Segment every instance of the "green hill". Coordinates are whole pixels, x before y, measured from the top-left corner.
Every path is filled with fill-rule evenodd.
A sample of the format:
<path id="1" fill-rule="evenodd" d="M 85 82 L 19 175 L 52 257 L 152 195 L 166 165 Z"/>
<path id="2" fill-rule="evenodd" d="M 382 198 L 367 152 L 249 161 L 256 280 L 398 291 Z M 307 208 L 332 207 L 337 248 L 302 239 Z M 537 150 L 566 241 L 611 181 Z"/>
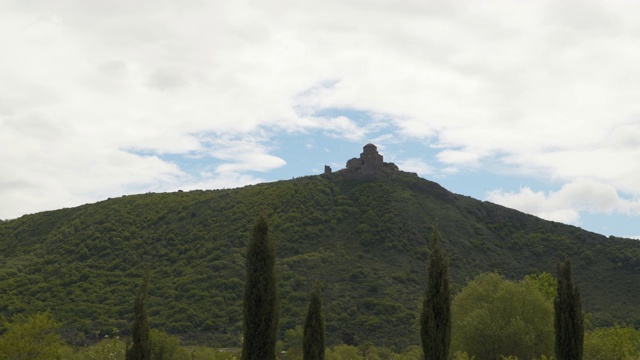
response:
<path id="1" fill-rule="evenodd" d="M 49 310 L 64 326 L 65 337 L 77 343 L 115 332 L 126 335 L 132 314 L 133 296 L 145 268 L 152 272 L 148 306 L 151 325 L 182 337 L 185 342 L 234 347 L 240 345 L 245 246 L 253 223 L 261 213 L 269 219 L 272 235 L 276 238 L 281 297 L 281 333 L 302 323 L 312 285 L 318 279 L 324 283 L 323 299 L 329 345 L 351 336 L 381 345 L 402 347 L 418 343 L 416 314 L 425 286 L 427 246 L 431 224 L 436 220 L 444 238 L 442 244 L 451 258 L 454 291 L 479 273 L 495 271 L 509 278 L 520 278 L 526 274 L 545 271 L 555 273 L 556 260 L 572 257 L 575 275 L 583 293 L 584 310 L 593 313 L 593 324 L 600 325 L 622 322 L 640 325 L 640 245 L 639 241 L 606 237 L 563 224 L 546 221 L 500 206 L 451 193 L 435 183 L 391 168 L 372 174 L 361 176 L 347 171 L 226 190 L 198 191 L 128 196 L 73 208 L 35 214 L 0 223 L 0 315 L 9 316 L 16 313 Z"/>

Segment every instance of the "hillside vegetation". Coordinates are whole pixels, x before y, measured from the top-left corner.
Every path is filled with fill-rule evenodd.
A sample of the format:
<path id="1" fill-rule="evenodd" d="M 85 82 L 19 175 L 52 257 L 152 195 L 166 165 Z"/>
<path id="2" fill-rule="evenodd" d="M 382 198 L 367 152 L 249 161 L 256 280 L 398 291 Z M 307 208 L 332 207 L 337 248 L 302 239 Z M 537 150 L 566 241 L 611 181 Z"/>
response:
<path id="1" fill-rule="evenodd" d="M 0 314 L 8 317 L 16 313 L 48 311 L 63 325 L 65 338 L 79 345 L 112 333 L 127 334 L 132 315 L 132 300 L 145 268 L 151 272 L 148 306 L 151 327 L 179 336 L 187 343 L 231 347 L 240 346 L 245 249 L 254 220 L 262 214 L 269 220 L 272 235 L 276 238 L 281 304 L 280 334 L 302 324 L 311 288 L 318 279 L 322 282 L 328 344 L 367 340 L 377 344 L 401 348 L 418 343 L 417 314 L 426 281 L 427 241 L 432 223 L 437 221 L 443 240 L 441 244 L 450 257 L 454 293 L 479 273 L 496 272 L 516 280 L 529 273 L 555 272 L 557 259 L 573 258 L 575 277 L 583 293 L 583 309 L 593 314 L 592 323 L 601 326 L 623 321 L 640 327 L 640 310 L 635 299 L 640 298 L 640 242 L 628 239 L 607 238 L 575 227 L 542 220 L 501 206 L 450 193 L 435 183 L 401 171 L 370 179 L 354 179 L 340 172 L 232 189 L 128 196 L 73 208 L 35 214 L 0 223 Z"/>

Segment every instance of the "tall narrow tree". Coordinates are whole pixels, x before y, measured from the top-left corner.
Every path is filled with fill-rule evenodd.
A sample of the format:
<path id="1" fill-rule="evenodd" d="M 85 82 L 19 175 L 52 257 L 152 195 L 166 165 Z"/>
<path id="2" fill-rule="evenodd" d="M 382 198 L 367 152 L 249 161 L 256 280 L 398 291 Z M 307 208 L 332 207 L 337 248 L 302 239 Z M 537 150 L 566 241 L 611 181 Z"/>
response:
<path id="1" fill-rule="evenodd" d="M 277 278 L 275 270 L 275 245 L 270 236 L 267 222 L 264 217 L 260 217 L 254 226 L 251 239 L 248 245 L 246 261 L 246 278 L 243 301 L 244 311 L 243 327 L 244 332 L 241 360 L 275 360 L 279 311 L 279 306 L 277 284 Z"/>
<path id="2" fill-rule="evenodd" d="M 423 352 L 423 356 L 425 360 L 447 360 L 449 354 L 451 334 L 451 298 L 449 284 L 449 264 L 444 252 L 438 243 L 440 236 L 436 225 L 432 226 L 433 234 L 431 241 L 431 252 L 429 256 L 428 271 L 428 282 L 423 301 L 420 320 L 421 330 L 421 337 Z"/>
<path id="3" fill-rule="evenodd" d="M 554 301 L 555 315 L 554 319 L 555 337 L 555 352 L 557 360 L 582 360 L 583 351 L 584 331 L 580 292 L 573 280 L 570 260 L 566 260 L 565 263 L 558 263 L 557 294 Z"/>
<path id="4" fill-rule="evenodd" d="M 131 343 L 126 350 L 126 360 L 146 360 L 150 359 L 150 344 L 149 331 L 148 316 L 146 308 L 147 292 L 149 277 L 148 273 L 145 273 L 137 295 L 134 301 L 134 318 L 131 329 Z"/>
<path id="5" fill-rule="evenodd" d="M 324 360 L 325 354 L 325 333 L 324 318 L 322 313 L 321 292 L 321 288 L 319 283 L 316 283 L 313 290 L 307 312 L 303 332 L 303 360 Z"/>

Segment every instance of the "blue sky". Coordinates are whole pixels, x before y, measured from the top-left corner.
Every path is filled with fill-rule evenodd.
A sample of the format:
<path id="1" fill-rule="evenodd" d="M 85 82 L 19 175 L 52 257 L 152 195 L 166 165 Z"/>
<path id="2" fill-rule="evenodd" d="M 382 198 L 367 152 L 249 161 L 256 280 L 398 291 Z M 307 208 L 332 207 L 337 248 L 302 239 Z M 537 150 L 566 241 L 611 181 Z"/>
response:
<path id="1" fill-rule="evenodd" d="M 89 203 L 126 194 L 235 187 L 321 173 L 325 163 L 338 170 L 368 142 L 374 142 L 387 160 L 458 193 L 500 204 L 550 220 L 572 224 L 606 235 L 640 238 L 640 108 L 640 46 L 640 3 L 633 1 L 420 1 L 268 1 L 95 2 L 63 0 L 53 3 L 45 1 L 7 1 L 0 3 L 0 164 L 0 219 L 9 219 L 36 212 Z"/>

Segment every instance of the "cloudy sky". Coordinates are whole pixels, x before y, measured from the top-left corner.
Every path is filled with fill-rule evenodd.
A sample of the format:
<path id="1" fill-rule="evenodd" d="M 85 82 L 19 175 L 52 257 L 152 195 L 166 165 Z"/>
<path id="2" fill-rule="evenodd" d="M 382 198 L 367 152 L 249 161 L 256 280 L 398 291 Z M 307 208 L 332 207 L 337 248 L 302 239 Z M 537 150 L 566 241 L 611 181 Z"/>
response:
<path id="1" fill-rule="evenodd" d="M 498 203 L 551 220 L 572 224 L 606 235 L 639 237 L 640 229 L 640 1 L 424 1 L 338 0 L 319 1 L 89 0 L 0 0 L 0 219 L 11 219 L 30 213 L 79 205 L 125 194 L 233 187 L 320 173 L 324 164 L 340 169 L 350 157 L 358 156 L 366 142 L 374 142 L 386 159 L 461 194 Z"/>

